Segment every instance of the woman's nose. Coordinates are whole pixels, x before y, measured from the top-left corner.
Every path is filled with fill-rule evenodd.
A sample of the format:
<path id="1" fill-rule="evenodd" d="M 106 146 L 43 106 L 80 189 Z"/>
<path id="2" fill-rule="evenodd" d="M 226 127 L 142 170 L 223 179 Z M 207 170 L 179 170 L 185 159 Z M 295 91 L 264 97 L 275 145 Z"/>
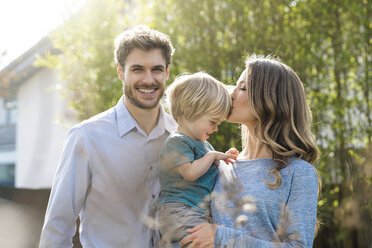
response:
<path id="1" fill-rule="evenodd" d="M 231 99 L 232 97 L 232 100 L 234 100 L 236 91 L 236 88 L 234 88 L 234 89 L 230 94 Z"/>

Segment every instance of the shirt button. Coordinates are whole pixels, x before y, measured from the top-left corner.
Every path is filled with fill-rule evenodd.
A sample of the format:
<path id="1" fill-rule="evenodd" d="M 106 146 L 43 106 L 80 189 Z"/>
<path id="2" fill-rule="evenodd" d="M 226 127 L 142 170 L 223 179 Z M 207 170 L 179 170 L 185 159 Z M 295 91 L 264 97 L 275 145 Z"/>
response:
<path id="1" fill-rule="evenodd" d="M 154 167 L 150 166 L 150 170 L 154 169 L 152 168 Z"/>
<path id="2" fill-rule="evenodd" d="M 155 194 L 152 194 L 152 198 L 155 198 Z"/>

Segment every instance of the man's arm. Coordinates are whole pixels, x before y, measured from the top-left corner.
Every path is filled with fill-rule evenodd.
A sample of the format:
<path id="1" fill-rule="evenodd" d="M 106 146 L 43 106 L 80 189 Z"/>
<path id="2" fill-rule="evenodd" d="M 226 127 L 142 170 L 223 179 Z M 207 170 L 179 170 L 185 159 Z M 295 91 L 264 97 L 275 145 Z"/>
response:
<path id="1" fill-rule="evenodd" d="M 44 225 L 42 230 L 39 247 L 72 247 L 72 239 L 76 230 L 76 220 L 78 216 L 85 199 L 87 190 L 90 183 L 89 154 L 85 140 L 80 129 L 74 127 L 69 133 L 65 142 L 62 154 L 54 180 L 50 197 L 45 217 Z"/>

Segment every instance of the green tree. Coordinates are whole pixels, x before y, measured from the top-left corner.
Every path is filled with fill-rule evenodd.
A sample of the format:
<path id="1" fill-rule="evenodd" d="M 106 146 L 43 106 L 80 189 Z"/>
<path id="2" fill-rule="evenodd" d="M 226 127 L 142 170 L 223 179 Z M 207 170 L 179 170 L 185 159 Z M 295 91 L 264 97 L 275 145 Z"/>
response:
<path id="1" fill-rule="evenodd" d="M 323 192 L 319 202 L 319 215 L 323 223 L 315 243 L 315 247 L 366 247 L 372 243 L 371 233 L 372 211 L 372 176 L 371 153 L 372 149 L 371 100 L 371 69 L 372 57 L 370 48 L 372 41 L 371 1 L 365 0 L 352 1 L 342 0 L 245 0 L 213 0 L 199 1 L 195 0 L 111 1 L 88 0 L 86 6 L 63 25 L 52 36 L 56 46 L 62 53 L 57 56 L 47 56 L 42 64 L 59 69 L 67 85 L 66 91 L 72 98 L 72 105 L 80 114 L 82 120 L 114 105 L 121 94 L 121 84 L 116 75 L 113 57 L 113 38 L 130 24 L 143 23 L 169 34 L 176 50 L 171 70 L 170 84 L 179 73 L 205 71 L 228 84 L 234 84 L 244 67 L 244 56 L 252 53 L 277 56 L 296 71 L 305 85 L 314 118 L 314 129 L 321 152 L 321 158 L 317 166 L 323 180 Z M 239 127 L 224 122 L 210 140 L 217 150 L 223 151 L 232 146 L 240 148 Z"/>
<path id="2" fill-rule="evenodd" d="M 113 0 L 104 1 L 96 0 L 89 0 L 85 4 L 78 12 L 74 14 L 61 26 L 51 34 L 54 45 L 61 53 L 57 55 L 53 55 L 47 54 L 46 58 L 39 58 L 39 65 L 49 66 L 59 71 L 62 79 L 66 82 L 64 92 L 71 101 L 71 107 L 77 110 L 79 119 L 85 119 L 114 106 L 122 94 L 122 84 L 117 77 L 113 55 L 115 37 L 125 29 L 130 23 L 126 17 L 130 6 L 121 1 Z"/>
<path id="3" fill-rule="evenodd" d="M 320 216 L 324 223 L 316 243 L 319 247 L 365 247 L 370 243 L 371 201 L 360 195 L 365 194 L 370 200 L 371 165 L 366 155 L 371 149 L 371 103 L 370 99 L 371 77 L 370 67 L 371 63 L 370 47 L 371 41 L 371 3 L 367 1 L 321 1 L 309 0 L 287 1 L 283 0 L 243 1 L 225 0 L 191 1 L 168 0 L 156 2 L 147 12 L 147 23 L 169 34 L 177 50 L 174 62 L 177 72 L 205 70 L 227 83 L 233 82 L 242 70 L 242 57 L 250 53 L 273 54 L 279 57 L 296 71 L 304 83 L 308 94 L 314 117 L 314 128 L 322 154 L 318 167 L 323 180 L 324 189 L 320 203 Z M 225 123 L 221 131 L 210 140 L 217 149 L 223 150 L 232 145 L 240 146 L 234 127 Z M 364 186 L 363 190 L 359 189 L 360 184 Z"/>

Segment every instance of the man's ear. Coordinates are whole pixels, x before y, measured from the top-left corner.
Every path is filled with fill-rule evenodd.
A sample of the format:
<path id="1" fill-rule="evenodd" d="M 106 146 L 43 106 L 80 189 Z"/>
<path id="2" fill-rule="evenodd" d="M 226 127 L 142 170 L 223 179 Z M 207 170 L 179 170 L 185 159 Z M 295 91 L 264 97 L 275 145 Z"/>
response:
<path id="1" fill-rule="evenodd" d="M 124 79 L 124 74 L 123 76 L 124 72 L 123 69 L 119 63 L 116 63 L 116 69 L 117 71 L 118 77 L 122 82 Z"/>
<path id="2" fill-rule="evenodd" d="M 166 72 L 166 80 L 170 79 L 169 78 L 170 72 L 170 63 L 167 67 Z"/>

